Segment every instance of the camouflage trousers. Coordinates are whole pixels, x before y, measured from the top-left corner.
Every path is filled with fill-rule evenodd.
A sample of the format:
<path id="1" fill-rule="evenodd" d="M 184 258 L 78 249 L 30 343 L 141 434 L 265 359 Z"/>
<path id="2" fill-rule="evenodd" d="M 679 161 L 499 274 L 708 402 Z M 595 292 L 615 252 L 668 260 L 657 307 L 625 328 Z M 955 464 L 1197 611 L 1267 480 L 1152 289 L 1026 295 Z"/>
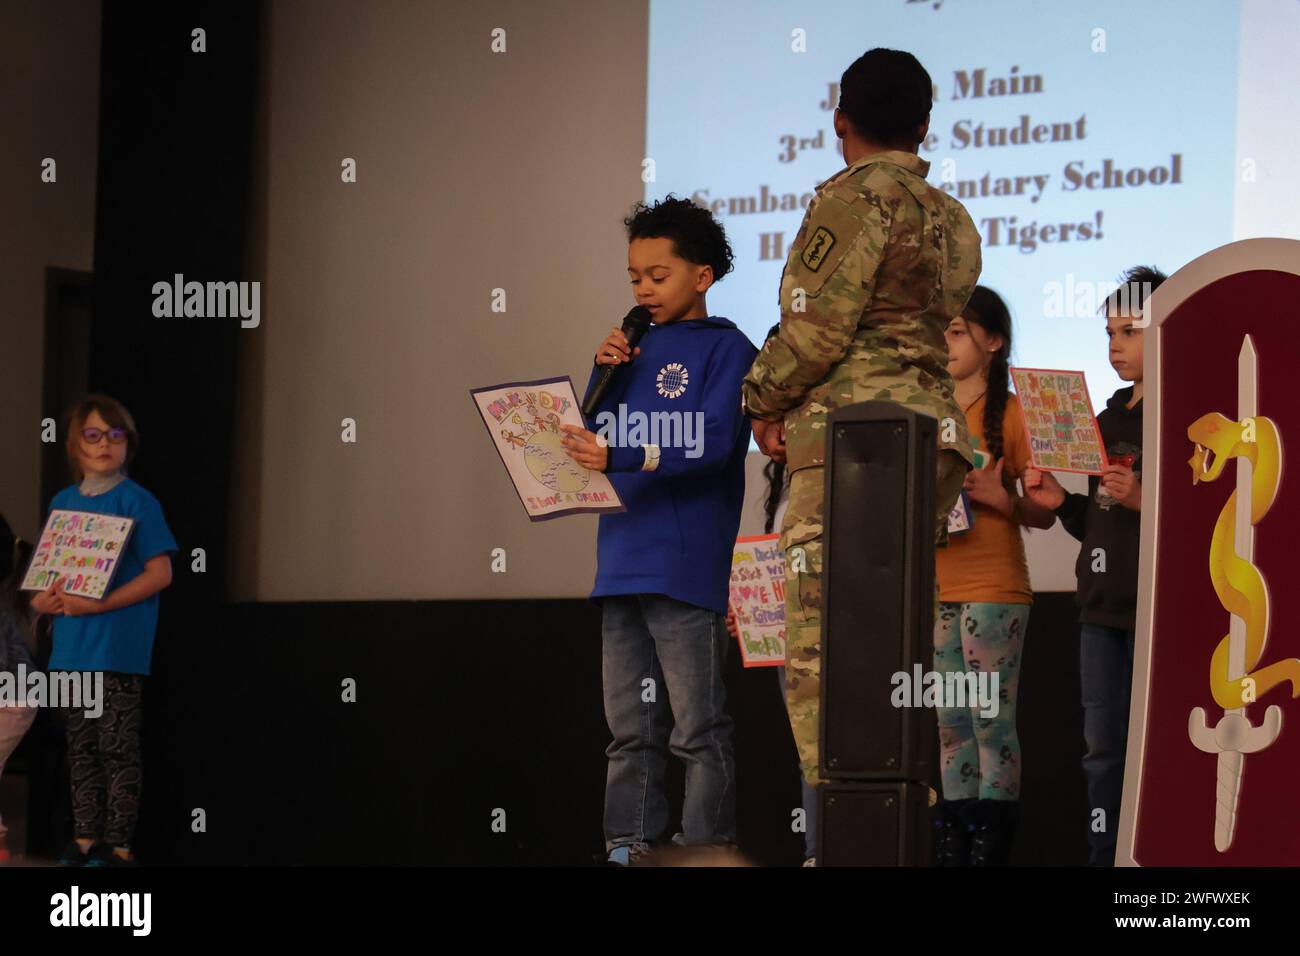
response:
<path id="1" fill-rule="evenodd" d="M 820 664 L 824 467 L 816 466 L 798 470 L 792 475 L 781 541 L 786 557 L 786 688 L 789 717 L 804 779 L 815 786 L 819 781 L 818 760 L 820 689 Z M 937 457 L 936 523 L 936 547 L 947 543 L 947 516 L 956 502 L 969 466 L 961 456 L 950 450 L 940 450 Z M 937 584 L 933 603 L 938 610 Z"/>

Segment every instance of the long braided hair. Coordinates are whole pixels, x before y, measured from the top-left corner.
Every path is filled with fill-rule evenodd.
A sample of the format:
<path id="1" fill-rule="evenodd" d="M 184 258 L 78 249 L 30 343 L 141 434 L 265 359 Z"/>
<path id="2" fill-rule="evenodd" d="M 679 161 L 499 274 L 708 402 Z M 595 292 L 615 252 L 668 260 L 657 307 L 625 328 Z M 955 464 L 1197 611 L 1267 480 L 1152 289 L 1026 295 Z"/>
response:
<path id="1" fill-rule="evenodd" d="M 1004 455 L 1002 426 L 1010 389 L 1009 358 L 1012 346 L 1012 324 L 1009 310 L 1003 299 L 994 291 L 984 286 L 977 285 L 962 316 L 967 322 L 979 325 L 988 335 L 1002 336 L 1003 346 L 992 354 L 988 370 L 983 419 L 984 445 L 993 462 Z"/>
<path id="2" fill-rule="evenodd" d="M 764 506 L 765 516 L 765 534 L 773 533 L 776 512 L 783 492 L 784 482 L 785 464 L 769 460 L 764 467 L 763 473 L 769 484 L 769 493 Z"/>
<path id="3" fill-rule="evenodd" d="M 763 473 L 768 482 L 768 495 L 764 506 L 765 516 L 765 533 L 771 534 L 774 526 L 776 512 L 778 508 L 784 487 L 785 464 L 776 462 L 769 459 L 764 468 Z M 778 333 L 779 323 L 772 326 L 765 338 L 765 343 Z"/>

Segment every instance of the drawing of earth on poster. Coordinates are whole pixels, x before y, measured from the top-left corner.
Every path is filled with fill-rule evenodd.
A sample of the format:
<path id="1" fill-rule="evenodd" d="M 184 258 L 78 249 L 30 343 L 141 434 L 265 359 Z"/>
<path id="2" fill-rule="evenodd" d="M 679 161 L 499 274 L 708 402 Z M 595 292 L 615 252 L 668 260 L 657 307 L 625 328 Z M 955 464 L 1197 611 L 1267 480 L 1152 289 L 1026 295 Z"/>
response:
<path id="1" fill-rule="evenodd" d="M 533 434 L 523 448 L 524 462 L 530 473 L 545 486 L 556 492 L 575 492 L 583 490 L 589 483 L 590 472 L 572 460 L 563 448 L 558 430 L 558 419 L 556 419 L 555 431 L 543 429 Z"/>

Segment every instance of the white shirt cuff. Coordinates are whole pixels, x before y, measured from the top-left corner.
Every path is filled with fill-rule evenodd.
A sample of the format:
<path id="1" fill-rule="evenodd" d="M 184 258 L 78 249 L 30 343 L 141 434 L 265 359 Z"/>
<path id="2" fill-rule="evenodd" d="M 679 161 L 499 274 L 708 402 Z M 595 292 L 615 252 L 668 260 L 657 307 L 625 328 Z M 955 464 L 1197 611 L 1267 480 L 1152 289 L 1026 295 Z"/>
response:
<path id="1" fill-rule="evenodd" d="M 660 460 L 661 454 L 660 447 L 655 444 L 642 444 L 642 448 L 644 452 L 644 460 L 641 471 L 651 472 L 657 470 Z"/>

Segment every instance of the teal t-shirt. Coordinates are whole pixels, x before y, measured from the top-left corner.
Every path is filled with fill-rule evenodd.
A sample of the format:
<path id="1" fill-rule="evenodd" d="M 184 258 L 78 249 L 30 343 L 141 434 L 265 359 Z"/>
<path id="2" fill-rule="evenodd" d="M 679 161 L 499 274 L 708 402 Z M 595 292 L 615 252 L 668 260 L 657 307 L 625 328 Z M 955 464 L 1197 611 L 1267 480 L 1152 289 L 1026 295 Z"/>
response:
<path id="1" fill-rule="evenodd" d="M 59 616 L 54 619 L 54 645 L 49 664 L 49 670 L 80 671 L 89 670 L 148 675 L 158 619 L 159 595 L 155 594 L 145 600 L 104 613 L 73 617 Z M 115 590 L 141 574 L 147 561 L 161 554 L 178 550 L 178 546 L 164 518 L 160 504 L 154 496 L 127 477 L 104 494 L 84 496 L 75 485 L 65 488 L 54 497 L 50 508 L 89 512 L 134 518 L 135 524 L 109 590 Z"/>

